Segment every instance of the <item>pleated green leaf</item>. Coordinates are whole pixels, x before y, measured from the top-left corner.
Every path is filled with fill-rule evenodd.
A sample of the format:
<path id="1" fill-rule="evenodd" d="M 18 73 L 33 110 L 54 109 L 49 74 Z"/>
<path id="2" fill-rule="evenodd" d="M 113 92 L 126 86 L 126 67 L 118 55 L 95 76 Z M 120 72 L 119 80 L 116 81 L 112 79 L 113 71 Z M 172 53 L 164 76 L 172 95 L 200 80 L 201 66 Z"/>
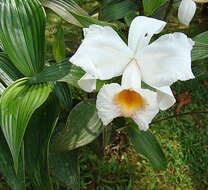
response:
<path id="1" fill-rule="evenodd" d="M 157 9 L 166 3 L 168 0 L 142 0 L 143 2 L 144 15 L 149 16 L 153 14 L 156 9 Z"/>
<path id="2" fill-rule="evenodd" d="M 138 10 L 138 2 L 135 0 L 102 0 L 102 3 L 100 16 L 101 20 L 108 21 L 110 21 L 123 18 L 129 14 L 130 12 L 134 12 Z"/>
<path id="3" fill-rule="evenodd" d="M 2 41 L 5 51 L 8 53 L 9 57 L 18 70 L 22 72 L 26 76 L 32 76 L 36 73 L 40 72 L 43 68 L 44 64 L 45 37 L 45 14 L 44 10 L 38 0 L 1 0 L 0 5 L 0 40 Z"/>
<path id="4" fill-rule="evenodd" d="M 72 64 L 67 60 L 70 58 L 66 58 L 60 62 L 50 65 L 52 66 L 45 67 L 45 69 L 41 72 L 36 75 L 28 80 L 27 84 L 29 85 L 37 83 L 50 81 L 54 81 L 58 80 L 62 78 L 71 72 L 71 70 Z"/>
<path id="5" fill-rule="evenodd" d="M 3 93 L 6 88 L 6 84 L 4 87 L 4 84 L 1 80 L 0 85 L 0 95 Z"/>
<path id="6" fill-rule="evenodd" d="M 2 43 L 0 41 L 0 51 L 4 51 L 4 48 Z"/>
<path id="7" fill-rule="evenodd" d="M 103 131 L 104 127 L 101 121 L 98 116 L 96 108 L 95 100 L 94 99 L 90 99 L 86 101 L 84 101 L 75 106 L 71 112 L 70 113 L 67 121 L 66 126 L 60 133 L 58 133 L 54 141 L 52 148 L 53 151 L 61 152 L 62 151 L 72 150 L 85 145 L 91 142 L 98 137 L 101 132 Z"/>
<path id="8" fill-rule="evenodd" d="M 50 157 L 49 155 L 50 160 L 50 164 L 52 171 L 52 173 L 56 178 L 58 180 L 63 184 L 68 187 L 74 190 L 79 190 L 80 188 L 80 169 L 78 157 L 78 150 L 71 150 L 73 151 L 69 151 L 57 153 L 50 153 Z"/>
<path id="9" fill-rule="evenodd" d="M 13 190 L 25 190 L 25 186 L 24 171 L 24 163 L 22 158 L 23 154 L 19 160 L 19 164 L 20 168 L 17 175 L 16 174 L 13 165 L 13 160 L 7 143 L 3 135 L 2 130 L 0 130 L 0 172 L 2 176 L 6 179 L 7 183 L 12 189 Z"/>
<path id="10" fill-rule="evenodd" d="M 16 80 L 17 80 L 22 77 L 21 73 L 15 68 L 13 64 L 10 60 L 7 54 L 3 52 L 0 52 L 0 79 L 7 85 L 5 86 L 9 86 L 11 84 Z"/>
<path id="11" fill-rule="evenodd" d="M 167 168 L 167 161 L 157 140 L 154 136 L 150 131 L 139 131 L 138 126 L 136 125 L 132 125 L 134 126 L 128 127 L 128 133 L 133 144 L 137 152 L 143 155 L 151 162 L 152 166 L 156 169 L 163 170 Z"/>
<path id="12" fill-rule="evenodd" d="M 48 156 L 50 138 L 57 121 L 59 113 L 60 113 L 60 109 L 57 98 L 52 93 L 45 103 L 35 111 L 30 120 L 24 137 L 25 151 L 25 163 L 27 174 L 31 181 L 34 185 L 34 189 L 45 190 L 53 190 L 52 182 L 50 177 Z"/>
<path id="13" fill-rule="evenodd" d="M 54 87 L 54 92 L 57 97 L 59 101 L 59 103 L 62 109 L 70 109 L 72 105 L 72 96 L 71 91 L 67 83 L 61 82 L 56 82 L 55 86 Z"/>
<path id="14" fill-rule="evenodd" d="M 88 15 L 74 0 L 41 0 L 42 4 L 46 7 L 50 8 L 52 10 L 68 22 L 69 22 L 76 25 L 80 27 L 87 27 L 92 24 L 97 24 L 103 26 L 109 25 L 115 28 L 115 25 L 106 22 L 100 21 L 98 20 L 89 16 Z"/>
<path id="15" fill-rule="evenodd" d="M 79 15 L 75 13 L 71 12 L 72 15 L 81 23 L 83 27 L 88 27 L 92 24 L 95 24 L 103 26 L 110 26 L 115 29 L 116 29 L 116 25 L 106 22 L 102 21 L 99 20 L 89 16 Z"/>
<path id="16" fill-rule="evenodd" d="M 40 105 L 44 103 L 48 96 L 50 92 L 50 87 L 48 83 L 43 83 L 35 85 L 30 86 L 24 85 L 27 80 L 26 77 L 15 82 L 6 89 L 2 95 L 1 100 L 1 127 L 8 144 L 13 158 L 14 166 L 17 173 L 18 167 L 18 159 L 21 145 L 26 128 L 30 118 L 33 113 Z"/>
<path id="17" fill-rule="evenodd" d="M 41 0 L 41 2 L 44 6 L 49 8 L 55 12 L 57 14 L 62 17 L 62 18 L 68 22 L 69 22 L 80 27 L 83 27 L 81 23 L 70 13 L 73 12 L 79 15 L 83 15 L 87 16 L 88 14 L 73 0 Z"/>
<path id="18" fill-rule="evenodd" d="M 192 51 L 192 61 L 203 59 L 204 59 L 208 57 L 208 31 L 204 32 L 194 37 L 193 39 L 195 42 L 195 44 Z"/>
<path id="19" fill-rule="evenodd" d="M 66 52 L 65 49 L 64 33 L 64 32 L 61 26 L 62 25 L 58 25 L 57 28 L 57 32 L 55 33 L 53 45 L 53 55 L 56 61 L 57 62 L 58 62 L 64 59 L 65 57 Z"/>

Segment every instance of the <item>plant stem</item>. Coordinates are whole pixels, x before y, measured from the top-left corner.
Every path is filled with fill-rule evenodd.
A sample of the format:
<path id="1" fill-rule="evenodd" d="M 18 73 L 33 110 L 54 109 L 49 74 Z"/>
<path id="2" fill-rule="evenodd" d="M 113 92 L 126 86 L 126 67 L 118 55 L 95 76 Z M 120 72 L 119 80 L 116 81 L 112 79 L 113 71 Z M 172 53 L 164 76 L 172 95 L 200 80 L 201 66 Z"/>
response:
<path id="1" fill-rule="evenodd" d="M 208 113 L 208 111 L 196 111 L 194 112 L 188 112 L 180 114 L 176 114 L 171 116 L 165 117 L 165 118 L 154 121 L 149 125 L 151 125 L 159 122 L 173 118 L 186 115 L 199 114 L 203 114 Z"/>

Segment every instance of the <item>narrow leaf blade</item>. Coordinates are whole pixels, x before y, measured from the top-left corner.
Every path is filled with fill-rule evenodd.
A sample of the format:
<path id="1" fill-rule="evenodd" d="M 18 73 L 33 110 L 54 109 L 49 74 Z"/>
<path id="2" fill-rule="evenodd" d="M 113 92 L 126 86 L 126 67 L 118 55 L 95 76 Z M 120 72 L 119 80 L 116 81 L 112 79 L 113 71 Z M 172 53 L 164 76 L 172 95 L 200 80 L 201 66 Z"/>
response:
<path id="1" fill-rule="evenodd" d="M 58 62 L 64 59 L 65 57 L 65 45 L 64 36 L 64 32 L 60 24 L 59 26 L 58 24 L 57 28 L 57 32 L 55 33 L 53 45 L 53 55 L 56 61 L 57 62 Z"/>
<path id="2" fill-rule="evenodd" d="M 70 73 L 72 65 L 68 60 L 68 58 L 65 59 L 57 63 L 50 65 L 52 66 L 45 67 L 45 69 L 41 72 L 36 75 L 28 80 L 27 84 L 29 85 L 43 82 L 54 81 L 58 80 L 64 77 L 69 73 Z"/>
<path id="3" fill-rule="evenodd" d="M 40 107 L 35 111 L 30 120 L 24 137 L 25 151 L 25 164 L 27 173 L 31 180 L 34 184 L 36 190 L 37 189 L 52 190 L 53 188 L 49 170 L 49 164 L 48 155 L 50 138 L 55 126 L 58 119 L 58 116 L 60 112 L 60 108 L 57 99 L 55 95 L 51 94 L 46 102 Z"/>
<path id="4" fill-rule="evenodd" d="M 161 149 L 159 144 L 153 134 L 149 131 L 139 131 L 138 127 L 136 126 L 130 126 L 132 127 L 128 127 L 128 133 L 132 142 L 134 145 L 137 152 L 142 154 L 143 155 L 151 162 L 152 166 L 156 169 L 163 170 L 167 168 L 167 161 Z"/>

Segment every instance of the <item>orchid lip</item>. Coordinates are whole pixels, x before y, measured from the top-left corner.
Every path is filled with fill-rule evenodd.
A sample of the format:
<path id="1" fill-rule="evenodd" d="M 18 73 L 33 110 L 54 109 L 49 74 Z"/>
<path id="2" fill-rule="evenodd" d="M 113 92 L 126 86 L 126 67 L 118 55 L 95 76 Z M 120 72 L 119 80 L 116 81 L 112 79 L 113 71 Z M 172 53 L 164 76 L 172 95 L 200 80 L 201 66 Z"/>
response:
<path id="1" fill-rule="evenodd" d="M 145 105 L 145 101 L 143 97 L 137 92 L 132 89 L 125 89 L 115 95 L 114 97 L 114 101 L 118 107 L 119 107 L 121 112 L 124 117 L 131 117 L 140 109 L 144 108 Z"/>

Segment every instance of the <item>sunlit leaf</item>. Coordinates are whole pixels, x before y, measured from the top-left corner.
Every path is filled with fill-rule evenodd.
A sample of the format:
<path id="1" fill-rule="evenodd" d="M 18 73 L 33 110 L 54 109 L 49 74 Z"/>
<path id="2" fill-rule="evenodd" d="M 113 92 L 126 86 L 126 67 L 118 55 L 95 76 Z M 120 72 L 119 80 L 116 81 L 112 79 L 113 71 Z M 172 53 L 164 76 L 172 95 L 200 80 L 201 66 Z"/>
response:
<path id="1" fill-rule="evenodd" d="M 20 159 L 19 160 L 19 168 L 18 175 L 16 175 L 13 165 L 13 161 L 9 148 L 1 130 L 0 131 L 0 171 L 1 175 L 5 178 L 9 186 L 14 190 L 25 190 L 25 186 L 24 165 L 22 157 L 24 155 L 20 156 L 22 158 Z"/>
<path id="2" fill-rule="evenodd" d="M 71 150 L 73 151 L 69 151 L 57 153 L 50 153 L 49 157 L 50 159 L 50 163 L 53 175 L 62 183 L 66 186 L 74 190 L 79 190 L 80 182 L 80 172 L 78 156 L 78 150 Z"/>
<path id="3" fill-rule="evenodd" d="M 151 162 L 152 166 L 156 169 L 163 170 L 167 168 L 167 161 L 161 149 L 159 144 L 153 134 L 149 131 L 139 131 L 138 126 L 134 125 L 135 126 L 128 127 L 128 133 L 133 144 L 137 152 L 143 155 Z"/>
<path id="4" fill-rule="evenodd" d="M 66 54 L 65 48 L 64 33 L 62 28 L 61 25 L 58 25 L 57 30 L 57 32 L 55 33 L 53 45 L 53 55 L 56 61 L 57 62 L 58 62 L 64 59 L 65 57 L 65 52 Z"/>
<path id="5" fill-rule="evenodd" d="M 31 76 L 43 69 L 44 63 L 45 38 L 45 14 L 44 10 L 38 0 L 2 0 L 0 3 L 0 38 L 3 44 L 5 51 L 8 53 L 9 57 L 15 66 L 26 76 Z"/>
<path id="6" fill-rule="evenodd" d="M 85 145 L 91 142 L 96 138 L 97 138 L 102 131 L 103 131 L 104 127 L 101 121 L 98 116 L 96 108 L 95 100 L 93 99 L 89 99 L 89 100 L 81 102 L 76 106 L 74 107 L 69 116 L 67 121 L 66 126 L 60 133 L 58 133 L 53 144 L 52 149 L 53 151 L 57 151 L 59 152 L 61 151 L 72 150 Z"/>
<path id="7" fill-rule="evenodd" d="M 204 59 L 208 57 L 208 31 L 204 32 L 194 37 L 193 39 L 195 42 L 195 44 L 192 51 L 192 61 L 203 59 Z"/>
<path id="8" fill-rule="evenodd" d="M 21 145 L 26 128 L 30 118 L 33 113 L 40 105 L 44 103 L 48 96 L 50 92 L 50 87 L 48 83 L 43 83 L 30 86 L 24 85 L 27 80 L 26 77 L 15 82 L 6 89 L 3 93 L 1 97 L 1 127 L 10 149 L 14 162 L 15 169 L 17 173 L 18 167 L 18 159 Z"/>
<path id="9" fill-rule="evenodd" d="M 35 111 L 30 120 L 24 137 L 25 151 L 25 163 L 26 169 L 28 176 L 34 184 L 35 189 L 52 190 L 52 182 L 50 177 L 49 166 L 48 155 L 50 138 L 57 121 L 60 112 L 60 108 L 57 99 L 55 95 L 51 94 L 45 103 Z"/>

